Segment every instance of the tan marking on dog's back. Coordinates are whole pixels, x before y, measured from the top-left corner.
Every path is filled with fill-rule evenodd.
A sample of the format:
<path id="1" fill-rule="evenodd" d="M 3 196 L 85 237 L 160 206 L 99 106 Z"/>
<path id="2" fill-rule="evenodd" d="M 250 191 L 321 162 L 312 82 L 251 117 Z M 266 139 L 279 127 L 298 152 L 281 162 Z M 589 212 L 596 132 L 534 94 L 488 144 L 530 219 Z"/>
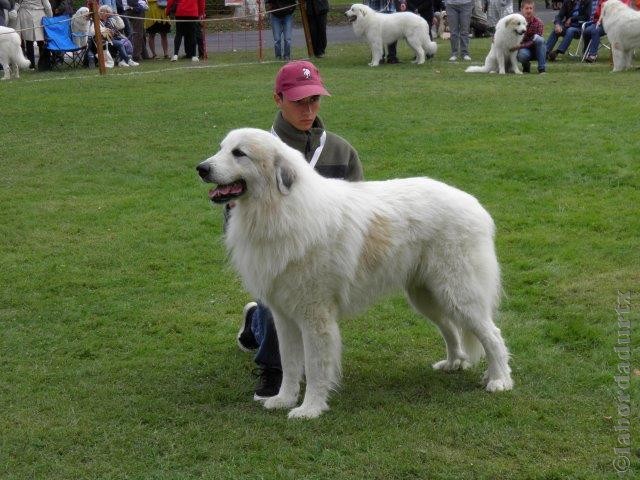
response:
<path id="1" fill-rule="evenodd" d="M 391 233 L 392 227 L 389 219 L 378 214 L 374 214 L 364 238 L 359 263 L 368 271 L 374 270 L 378 266 L 382 259 L 387 256 L 391 246 Z"/>

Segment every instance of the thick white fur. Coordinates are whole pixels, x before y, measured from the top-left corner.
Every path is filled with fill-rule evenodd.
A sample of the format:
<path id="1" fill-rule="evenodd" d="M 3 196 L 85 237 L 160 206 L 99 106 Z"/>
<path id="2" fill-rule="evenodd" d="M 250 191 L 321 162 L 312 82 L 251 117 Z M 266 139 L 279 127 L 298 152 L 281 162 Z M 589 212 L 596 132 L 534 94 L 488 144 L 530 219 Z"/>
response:
<path id="1" fill-rule="evenodd" d="M 87 45 L 91 26 L 91 22 L 89 18 L 89 9 L 86 7 L 80 7 L 74 14 L 71 20 L 71 29 L 74 35 L 73 38 L 74 44 L 79 47 L 83 47 Z"/>
<path id="2" fill-rule="evenodd" d="M 351 22 L 356 35 L 364 37 L 370 45 L 372 53 L 372 60 L 369 66 L 378 66 L 383 54 L 383 48 L 389 44 L 404 38 L 417 55 L 414 63 L 421 64 L 425 63 L 425 56 L 433 56 L 437 51 L 437 44 L 430 39 L 428 23 L 420 16 L 410 12 L 400 12 L 389 14 L 380 13 L 362 4 L 353 4 L 345 13 Z"/>
<path id="3" fill-rule="evenodd" d="M 508 15 L 500 19 L 497 24 L 495 33 L 490 50 L 486 58 L 483 66 L 471 66 L 466 69 L 466 72 L 473 73 L 495 73 L 504 74 L 508 72 L 512 72 L 516 74 L 522 74 L 519 68 L 517 60 L 517 50 L 510 51 L 510 48 L 519 45 L 526 30 L 526 19 L 521 15 L 516 13 Z"/>
<path id="4" fill-rule="evenodd" d="M 601 21 L 609 40 L 611 47 L 613 63 L 613 72 L 618 72 L 631 68 L 634 49 L 640 49 L 640 12 L 634 10 L 618 0 L 608 0 L 604 3 L 601 17 Z"/>
<path id="5" fill-rule="evenodd" d="M 289 417 L 313 418 L 328 410 L 328 394 L 339 384 L 341 368 L 341 342 L 337 319 L 360 312 L 381 296 L 403 289 L 411 305 L 438 326 L 446 343 L 447 358 L 433 364 L 434 369 L 446 371 L 464 369 L 477 362 L 486 350 L 488 363 L 485 381 L 488 392 L 512 389 L 508 352 L 501 335 L 492 318 L 499 300 L 500 276 L 494 246 L 494 225 L 490 216 L 473 196 L 430 178 L 413 178 L 351 183 L 322 177 L 307 164 L 301 154 L 267 132 L 255 129 L 232 130 L 222 142 L 220 151 L 200 164 L 210 170 L 204 181 L 226 185 L 243 178 L 247 186 L 246 193 L 238 198 L 232 211 L 225 240 L 233 261 L 249 293 L 267 303 L 274 315 L 283 369 L 283 382 L 278 395 L 265 401 L 265 408 L 291 408 L 297 403 L 302 377 L 306 374 L 306 392 L 302 405 L 290 411 Z"/>
<path id="6" fill-rule="evenodd" d="M 0 26 L 0 64 L 3 68 L 4 74 L 1 80 L 9 80 L 12 76 L 19 79 L 19 68 L 29 68 L 30 62 L 23 54 L 20 44 L 20 37 L 14 29 L 2 26 Z"/>

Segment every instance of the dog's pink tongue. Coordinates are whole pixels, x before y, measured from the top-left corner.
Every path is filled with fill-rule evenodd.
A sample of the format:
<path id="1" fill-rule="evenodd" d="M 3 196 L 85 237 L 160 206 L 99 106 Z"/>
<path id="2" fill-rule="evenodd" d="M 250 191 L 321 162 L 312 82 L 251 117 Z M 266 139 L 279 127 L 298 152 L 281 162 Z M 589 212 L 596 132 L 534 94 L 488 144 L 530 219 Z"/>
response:
<path id="1" fill-rule="evenodd" d="M 209 193 L 209 198 L 212 200 L 216 198 L 222 197 L 226 197 L 232 195 L 238 194 L 242 192 L 242 186 L 236 183 L 234 184 L 226 185 L 222 185 L 210 190 Z"/>

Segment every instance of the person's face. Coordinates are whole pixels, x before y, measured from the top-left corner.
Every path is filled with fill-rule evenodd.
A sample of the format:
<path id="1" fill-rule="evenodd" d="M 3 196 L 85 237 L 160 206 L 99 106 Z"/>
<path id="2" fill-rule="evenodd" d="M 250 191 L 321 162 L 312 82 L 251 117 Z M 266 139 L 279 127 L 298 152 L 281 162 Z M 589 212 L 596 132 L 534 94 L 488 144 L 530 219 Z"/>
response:
<path id="1" fill-rule="evenodd" d="M 534 13 L 534 4 L 523 4 L 521 8 L 522 15 L 524 16 L 527 21 L 528 21 L 533 17 Z"/>
<path id="2" fill-rule="evenodd" d="M 284 119 L 294 127 L 301 131 L 308 131 L 315 120 L 320 108 L 320 102 L 321 96 L 317 95 L 306 97 L 296 101 L 290 101 L 274 93 L 274 99 L 278 107 L 281 111 Z"/>

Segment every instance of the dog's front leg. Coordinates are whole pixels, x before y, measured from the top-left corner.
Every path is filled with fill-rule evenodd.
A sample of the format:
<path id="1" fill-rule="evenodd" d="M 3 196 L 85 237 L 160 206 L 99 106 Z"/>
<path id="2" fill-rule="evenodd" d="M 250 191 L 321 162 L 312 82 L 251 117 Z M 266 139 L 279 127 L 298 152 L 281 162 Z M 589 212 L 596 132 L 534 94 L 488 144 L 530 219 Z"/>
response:
<path id="1" fill-rule="evenodd" d="M 372 57 L 372 62 L 368 65 L 373 67 L 378 66 L 382 58 L 383 50 L 382 44 L 380 40 L 375 40 L 371 43 Z"/>
<path id="2" fill-rule="evenodd" d="M 301 333 L 297 324 L 272 309 L 278 339 L 283 376 L 281 386 L 277 395 L 267 399 L 264 403 L 265 408 L 270 409 L 280 409 L 291 408 L 297 403 L 302 377 L 304 356 L 303 358 L 303 345 Z"/>
<path id="3" fill-rule="evenodd" d="M 304 399 L 301 406 L 290 411 L 289 418 L 315 418 L 330 408 L 327 403 L 330 390 L 335 389 L 339 383 L 341 369 L 340 365 L 341 349 L 341 342 L 339 330 L 335 315 L 329 315 L 325 313 L 313 318 L 303 332 L 306 382 L 306 389 Z"/>
<path id="4" fill-rule="evenodd" d="M 513 67 L 513 70 L 515 74 L 522 74 L 522 72 L 519 68 L 517 60 L 517 50 L 510 53 L 510 61 Z"/>
<path id="5" fill-rule="evenodd" d="M 506 63 L 504 54 L 499 54 L 501 55 L 497 55 L 498 69 L 498 73 L 501 74 L 506 74 L 505 63 Z"/>

